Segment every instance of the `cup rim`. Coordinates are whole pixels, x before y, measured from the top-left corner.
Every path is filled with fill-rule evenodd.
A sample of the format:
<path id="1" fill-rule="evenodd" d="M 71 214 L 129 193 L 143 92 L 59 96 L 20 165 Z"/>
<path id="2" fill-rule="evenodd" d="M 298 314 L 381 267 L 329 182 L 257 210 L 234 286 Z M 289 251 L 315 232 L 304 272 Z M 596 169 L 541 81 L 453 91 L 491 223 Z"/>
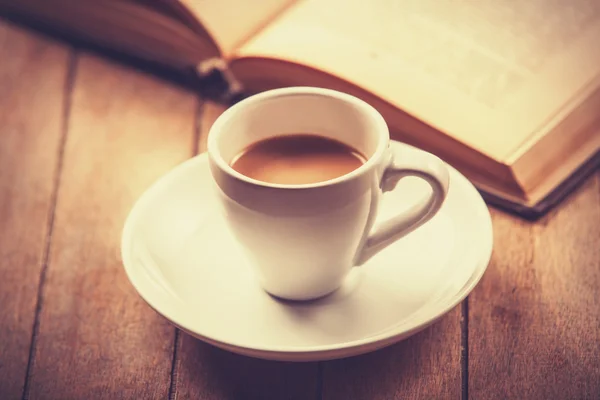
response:
<path id="1" fill-rule="evenodd" d="M 365 101 L 349 94 L 331 89 L 303 86 L 295 86 L 268 90 L 248 97 L 238 102 L 227 109 L 216 119 L 209 131 L 207 141 L 207 151 L 209 156 L 221 171 L 234 178 L 256 186 L 275 189 L 310 189 L 335 185 L 356 178 L 372 168 L 382 158 L 389 143 L 389 128 L 382 115 L 372 106 Z M 243 175 L 231 167 L 223 158 L 217 144 L 217 138 L 223 130 L 223 126 L 242 108 L 269 99 L 286 97 L 300 95 L 311 95 L 327 97 L 353 105 L 366 114 L 378 137 L 378 142 L 375 150 L 371 156 L 367 158 L 365 163 L 358 168 L 348 173 L 332 179 L 308 184 L 279 184 L 262 181 Z"/>

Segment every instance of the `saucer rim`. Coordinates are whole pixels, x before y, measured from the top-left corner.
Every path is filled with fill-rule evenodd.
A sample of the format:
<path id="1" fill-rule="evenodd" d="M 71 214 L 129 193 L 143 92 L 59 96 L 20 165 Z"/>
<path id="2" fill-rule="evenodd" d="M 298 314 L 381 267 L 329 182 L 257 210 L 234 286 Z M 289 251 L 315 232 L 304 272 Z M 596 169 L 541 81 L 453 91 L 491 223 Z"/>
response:
<path id="1" fill-rule="evenodd" d="M 466 189 L 472 192 L 466 196 L 472 197 L 473 205 L 481 209 L 477 212 L 481 232 L 487 233 L 487 239 L 482 239 L 482 245 L 478 246 L 479 260 L 461 289 L 446 298 L 437 299 L 434 303 L 425 305 L 423 312 L 417 311 L 414 317 L 408 319 L 377 334 L 352 340 L 317 346 L 253 346 L 243 345 L 234 341 L 223 341 L 192 329 L 183 321 L 168 315 L 156 299 L 142 287 L 143 283 L 133 271 L 131 249 L 127 244 L 133 236 L 134 224 L 147 203 L 151 201 L 164 184 L 177 174 L 197 164 L 205 163 L 208 169 L 208 154 L 204 152 L 182 162 L 165 173 L 147 188 L 134 204 L 126 218 L 121 237 L 121 259 L 128 279 L 138 294 L 152 309 L 179 329 L 201 340 L 226 350 L 255 357 L 274 360 L 313 361 L 340 358 L 364 353 L 396 343 L 424 329 L 444 316 L 464 300 L 477 285 L 488 268 L 493 253 L 493 230 L 491 217 L 487 205 L 473 184 L 462 174 L 451 166 L 445 163 L 450 172 L 451 184 L 457 179 L 461 181 L 462 191 Z M 390 145 L 408 148 L 420 152 L 424 150 L 390 139 Z M 328 357 L 329 353 L 347 353 Z"/>

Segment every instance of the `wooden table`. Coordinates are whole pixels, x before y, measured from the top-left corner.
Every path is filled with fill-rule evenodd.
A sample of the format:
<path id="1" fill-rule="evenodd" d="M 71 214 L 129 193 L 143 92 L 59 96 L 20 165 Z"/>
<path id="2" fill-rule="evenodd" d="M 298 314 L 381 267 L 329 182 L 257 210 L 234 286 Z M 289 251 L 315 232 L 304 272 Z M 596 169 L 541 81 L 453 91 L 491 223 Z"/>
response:
<path id="1" fill-rule="evenodd" d="M 222 108 L 185 89 L 1 21 L 0 32 L 0 399 L 460 399 L 600 399 L 600 171 L 591 177 L 559 207 L 537 223 L 529 223 L 492 209 L 495 240 L 493 259 L 483 279 L 468 299 L 433 326 L 401 343 L 367 355 L 321 363 L 279 363 L 243 357 L 214 348 L 177 330 L 142 301 L 126 278 L 120 258 L 119 240 L 123 222 L 133 203 L 152 182 L 175 165 L 205 149 L 206 130 Z"/>

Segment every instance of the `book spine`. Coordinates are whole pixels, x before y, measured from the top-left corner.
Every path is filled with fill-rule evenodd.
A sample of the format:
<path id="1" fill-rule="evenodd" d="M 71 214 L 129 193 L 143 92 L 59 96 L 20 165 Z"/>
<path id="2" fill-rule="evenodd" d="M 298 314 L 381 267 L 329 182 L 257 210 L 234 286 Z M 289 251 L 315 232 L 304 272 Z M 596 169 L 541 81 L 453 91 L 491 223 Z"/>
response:
<path id="1" fill-rule="evenodd" d="M 242 93 L 243 88 L 240 82 L 238 81 L 229 68 L 225 60 L 221 58 L 215 57 L 216 58 L 211 58 L 201 61 L 196 67 L 196 71 L 201 79 L 214 75 L 216 73 L 225 81 L 226 87 L 223 96 L 225 101 L 238 97 Z"/>

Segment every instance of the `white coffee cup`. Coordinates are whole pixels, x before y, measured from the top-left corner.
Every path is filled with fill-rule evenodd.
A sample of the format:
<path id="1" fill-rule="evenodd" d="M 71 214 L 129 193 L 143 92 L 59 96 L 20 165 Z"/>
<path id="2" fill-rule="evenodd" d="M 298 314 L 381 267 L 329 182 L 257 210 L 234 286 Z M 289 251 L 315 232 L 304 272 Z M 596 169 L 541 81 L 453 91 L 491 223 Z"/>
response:
<path id="1" fill-rule="evenodd" d="M 347 94 L 327 89 L 306 87 L 291 87 L 267 91 L 242 100 L 225 111 L 211 127 L 208 137 L 208 152 L 210 169 L 218 190 L 227 221 L 234 235 L 246 250 L 264 290 L 277 297 L 294 300 L 308 300 L 323 296 L 337 289 L 351 269 L 362 264 L 377 252 L 425 223 L 438 212 L 446 196 L 449 185 L 448 171 L 442 161 L 429 153 L 419 152 L 410 159 L 396 157 L 391 148 L 388 128 L 382 116 L 368 103 Z M 360 151 L 367 159 L 363 165 L 352 172 L 334 179 L 313 184 L 287 185 L 266 183 L 242 175 L 230 166 L 231 160 L 253 143 L 271 137 L 299 133 L 312 133 L 340 141 Z M 406 176 L 416 176 L 428 182 L 432 189 L 431 195 L 421 203 L 394 217 L 372 230 L 382 194 L 395 188 L 398 181 Z"/>

